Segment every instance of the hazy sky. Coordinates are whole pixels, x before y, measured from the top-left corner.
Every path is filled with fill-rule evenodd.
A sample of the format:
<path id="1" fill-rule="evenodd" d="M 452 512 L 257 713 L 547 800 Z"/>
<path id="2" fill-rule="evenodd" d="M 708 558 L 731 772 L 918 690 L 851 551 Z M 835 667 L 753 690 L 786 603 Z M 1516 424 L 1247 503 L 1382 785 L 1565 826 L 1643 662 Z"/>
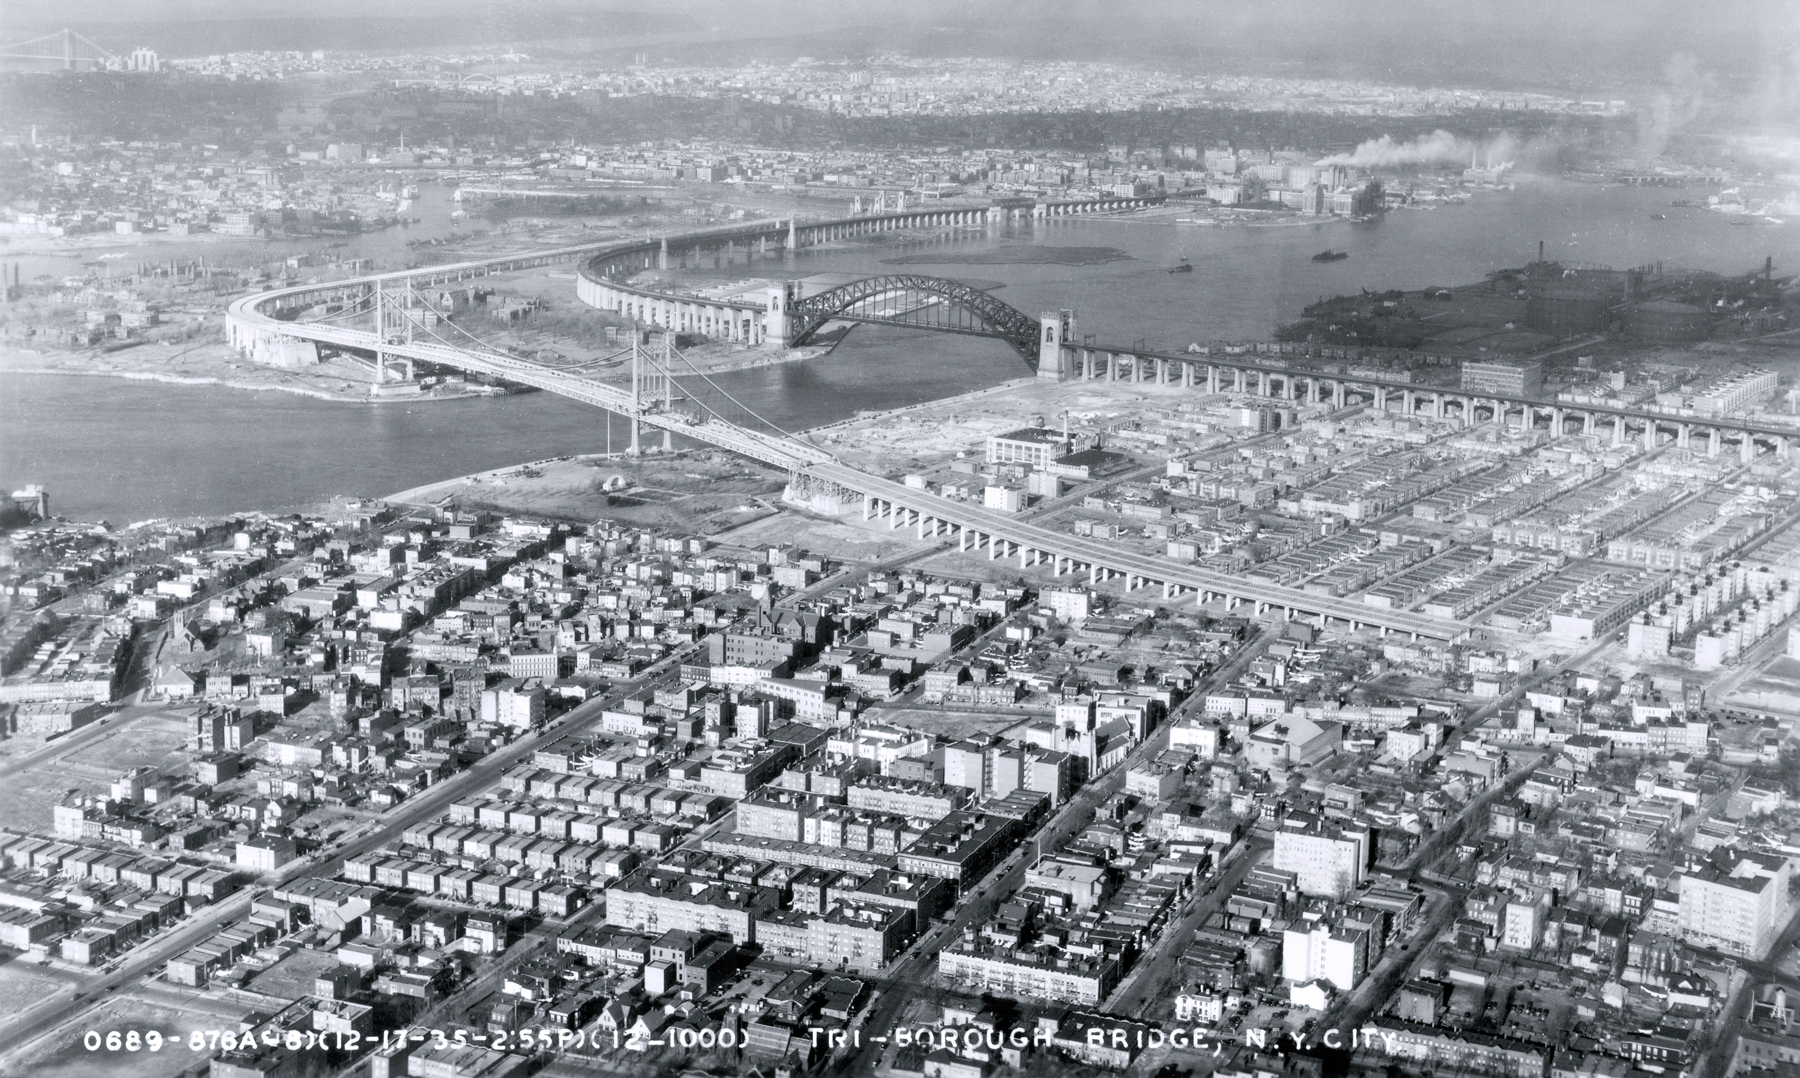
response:
<path id="1" fill-rule="evenodd" d="M 617 23 L 639 34 L 648 24 L 687 40 L 761 40 L 746 56 L 779 46 L 781 38 L 814 55 L 837 46 L 853 53 L 893 45 L 924 51 L 1029 57 L 1129 59 L 1235 70 L 1395 79 L 1412 83 L 1553 86 L 1587 92 L 1703 85 L 1708 99 L 1756 97 L 1769 110 L 1794 100 L 1800 77 L 1800 3 L 1795 0 L 904 0 L 608 0 L 598 3 L 545 0 L 237 0 L 0 0 L 0 41 L 68 24 L 96 36 L 110 33 L 109 48 L 130 48 L 135 37 L 179 29 L 184 53 L 205 52 L 208 25 L 225 47 L 245 47 L 226 27 L 252 20 L 287 20 L 281 30 L 265 25 L 261 37 L 308 36 L 305 20 L 317 20 L 313 33 L 331 23 L 335 42 L 361 19 L 381 19 L 364 41 L 371 47 L 409 48 L 407 24 L 431 29 L 432 46 L 502 43 L 571 35 L 602 47 L 612 11 L 660 16 Z M 291 47 L 319 47 L 296 39 Z"/>

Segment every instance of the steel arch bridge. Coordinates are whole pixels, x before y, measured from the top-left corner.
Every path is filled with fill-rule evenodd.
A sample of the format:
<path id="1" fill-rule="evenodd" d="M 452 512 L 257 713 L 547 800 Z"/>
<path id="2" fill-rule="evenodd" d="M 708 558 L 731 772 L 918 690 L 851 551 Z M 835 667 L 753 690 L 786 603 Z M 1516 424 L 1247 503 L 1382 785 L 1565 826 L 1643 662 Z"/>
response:
<path id="1" fill-rule="evenodd" d="M 832 321 L 854 321 L 912 326 L 1003 339 L 1035 367 L 1038 357 L 1039 321 L 972 285 L 949 279 L 917 275 L 889 275 L 862 279 L 795 301 L 788 311 L 787 345 L 794 348 L 807 342 L 823 326 Z"/>

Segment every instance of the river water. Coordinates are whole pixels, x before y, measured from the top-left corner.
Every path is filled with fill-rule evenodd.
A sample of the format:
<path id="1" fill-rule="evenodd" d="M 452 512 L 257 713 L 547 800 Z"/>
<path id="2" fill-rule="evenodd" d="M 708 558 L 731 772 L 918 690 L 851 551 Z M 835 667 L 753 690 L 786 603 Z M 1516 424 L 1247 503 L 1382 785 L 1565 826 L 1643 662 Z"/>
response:
<path id="1" fill-rule="evenodd" d="M 913 272 L 998 283 L 997 296 L 1026 312 L 1065 307 L 1077 310 L 1081 331 L 1105 342 L 1183 349 L 1190 341 L 1262 337 L 1320 296 L 1348 291 L 1464 282 L 1535 257 L 1540 238 L 1550 258 L 1628 266 L 1659 260 L 1695 268 L 1741 273 L 1771 255 L 1787 273 L 1800 264 L 1800 224 L 1734 226 L 1724 216 L 1668 205 L 1683 192 L 1542 182 L 1476 195 L 1465 204 L 1394 212 L 1375 222 L 1266 227 L 1209 228 L 1158 220 L 1066 220 L 879 247 L 824 249 L 732 271 L 733 276 Z M 60 514 L 113 521 L 285 507 L 341 493 L 374 495 L 534 458 L 606 449 L 606 414 L 545 393 L 429 404 L 345 405 L 285 395 L 68 376 L 0 376 L 0 483 L 46 483 Z M 863 325 L 826 358 L 727 374 L 716 381 L 752 411 L 790 431 L 987 386 L 1028 373 L 1016 355 L 999 341 Z M 1120 260 L 1078 266 L 1015 261 L 1017 245 L 1117 249 Z M 1350 252 L 1346 261 L 1317 265 L 1310 256 L 1327 247 Z M 1196 267 L 1190 274 L 1166 272 L 1182 256 Z M 624 446 L 624 424 L 613 423 L 614 448 Z"/>

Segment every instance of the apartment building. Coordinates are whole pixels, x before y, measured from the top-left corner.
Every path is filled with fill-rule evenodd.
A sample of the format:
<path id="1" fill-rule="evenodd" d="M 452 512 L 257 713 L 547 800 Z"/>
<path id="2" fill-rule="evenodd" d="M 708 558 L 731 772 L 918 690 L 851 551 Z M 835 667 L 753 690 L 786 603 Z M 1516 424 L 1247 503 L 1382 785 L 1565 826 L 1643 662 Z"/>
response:
<path id="1" fill-rule="evenodd" d="M 1365 928 L 1333 925 L 1327 918 L 1308 923 L 1301 922 L 1283 931 L 1283 978 L 1298 985 L 1321 980 L 1342 991 L 1350 991 L 1361 981 L 1368 967 L 1370 955 L 1369 933 Z"/>
<path id="2" fill-rule="evenodd" d="M 1366 825 L 1336 824 L 1304 813 L 1296 813 L 1288 818 L 1276 835 L 1271 867 L 1296 874 L 1299 890 L 1309 895 L 1342 898 L 1365 880 L 1374 849 L 1374 836 Z"/>
<path id="3" fill-rule="evenodd" d="M 1719 849 L 1706 866 L 1682 874 L 1679 884 L 1677 922 L 1679 933 L 1687 943 L 1754 959 L 1763 959 L 1792 912 L 1788 894 L 1792 871 L 1791 860 L 1775 855 L 1740 853 Z"/>
<path id="4" fill-rule="evenodd" d="M 735 943 L 754 942 L 757 917 L 780 906 L 780 893 L 772 888 L 729 885 L 705 878 L 644 872 L 627 879 L 607 893 L 606 924 L 644 931 L 660 932 L 672 929 L 698 933 L 711 933 L 728 937 Z"/>
<path id="5" fill-rule="evenodd" d="M 971 945 L 960 945 L 939 952 L 939 972 L 945 977 L 975 991 L 1094 1006 L 1102 1004 L 1121 978 L 1118 962 L 1109 956 L 1047 956 L 1012 950 L 984 949 Z"/>

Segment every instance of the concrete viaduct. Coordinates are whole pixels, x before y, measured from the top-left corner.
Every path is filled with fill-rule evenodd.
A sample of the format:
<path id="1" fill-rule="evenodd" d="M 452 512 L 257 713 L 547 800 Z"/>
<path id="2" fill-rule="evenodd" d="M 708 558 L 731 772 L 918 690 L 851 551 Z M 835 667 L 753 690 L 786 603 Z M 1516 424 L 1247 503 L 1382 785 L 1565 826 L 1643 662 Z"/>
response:
<path id="1" fill-rule="evenodd" d="M 927 208 L 805 224 L 795 221 L 687 234 L 597 254 L 581 264 L 577 282 L 577 296 L 590 306 L 619 313 L 645 324 L 752 344 L 785 337 L 788 325 L 782 313 L 800 297 L 777 287 L 751 301 L 681 296 L 627 283 L 626 278 L 646 269 L 721 268 L 742 259 L 746 265 L 806 248 L 856 237 L 919 229 L 981 228 L 1018 215 L 1039 219 L 1137 210 L 1161 202 L 1160 197 L 1111 198 L 1036 204 L 1030 207 Z"/>
<path id="2" fill-rule="evenodd" d="M 983 553 L 990 559 L 1016 559 L 1019 569 L 1048 564 L 1056 576 L 1085 574 L 1089 584 L 1120 580 L 1128 591 L 1156 587 L 1165 601 L 1190 596 L 1201 604 L 1223 599 L 1232 608 L 1249 603 L 1258 616 L 1277 610 L 1286 618 L 1306 617 L 1321 625 L 1339 624 L 1356 630 L 1368 626 L 1418 639 L 1452 642 L 1466 637 L 1469 626 L 1460 621 L 1366 605 L 1355 599 L 1314 594 L 1300 589 L 1260 583 L 1122 549 L 1118 545 L 1069 535 L 967 502 L 951 500 L 831 461 L 806 468 L 804 473 L 813 483 L 825 483 L 861 496 L 864 519 L 885 522 L 889 527 L 914 529 L 919 540 L 955 536 L 960 551 Z"/>
<path id="3" fill-rule="evenodd" d="M 1101 198 L 1011 206 L 926 208 L 815 222 L 777 221 L 690 231 L 652 239 L 598 242 L 272 290 L 233 301 L 227 312 L 228 343 L 263 362 L 275 362 L 264 350 L 277 341 L 310 339 L 293 319 L 300 311 L 331 303 L 372 306 L 387 292 L 396 296 L 394 312 L 382 321 L 389 332 L 405 324 L 399 310 L 408 293 L 520 270 L 560 264 L 578 263 L 577 295 L 590 306 L 619 312 L 649 326 L 706 334 L 744 343 L 763 343 L 769 301 L 737 302 L 682 296 L 629 285 L 620 280 L 645 269 L 727 264 L 740 254 L 747 263 L 851 237 L 909 230 L 983 227 L 1014 217 L 1046 218 L 1126 212 L 1161 203 L 1161 196 Z"/>
<path id="4" fill-rule="evenodd" d="M 1465 426 L 1489 423 L 1531 430 L 1542 420 L 1553 435 L 1570 433 L 1571 424 L 1579 424 L 1579 434 L 1607 431 L 1614 446 L 1636 440 L 1647 450 L 1671 443 L 1685 449 L 1703 446 L 1710 457 L 1732 444 L 1743 463 L 1750 463 L 1766 447 L 1784 459 L 1800 429 L 1756 423 L 1730 415 L 1706 416 L 1489 393 L 1305 369 L 1283 359 L 1250 352 L 1222 355 L 1155 352 L 1094 345 L 1061 347 L 1055 358 L 1040 357 L 1039 377 L 1178 385 L 1209 393 L 1223 392 L 1341 408 L 1353 403 L 1408 416 L 1460 419 Z"/>
<path id="5" fill-rule="evenodd" d="M 861 234 L 907 228 L 973 227 L 993 218 L 989 211 L 945 208 L 808 224 L 761 225 L 697 232 L 640 242 L 582 245 L 264 292 L 235 301 L 227 314 L 228 338 L 234 346 L 266 362 L 293 341 L 375 353 L 379 372 L 388 357 L 469 371 L 543 388 L 791 471 L 796 482 L 834 490 L 862 506 L 865 518 L 915 530 L 920 538 L 955 536 L 961 549 L 1051 568 L 1056 575 L 1084 573 L 1094 584 L 1119 579 L 1129 590 L 1154 587 L 1166 598 L 1250 605 L 1258 615 L 1270 612 L 1451 642 L 1467 636 L 1468 624 L 1224 575 L 1059 532 L 974 505 L 948 499 L 848 467 L 803 439 L 775 436 L 661 410 L 655 400 L 587 374 L 558 370 L 481 346 L 411 340 L 382 312 L 377 334 L 364 313 L 351 322 L 295 321 L 297 312 L 329 301 L 382 311 L 385 297 L 537 266 L 578 263 L 582 298 L 670 329 L 690 328 L 753 343 L 770 331 L 767 306 L 703 301 L 623 285 L 612 278 L 677 258 L 730 257 L 741 249 L 750 258 Z M 1166 353 L 1075 342 L 1073 313 L 1066 311 L 1041 316 L 1038 377 L 1143 382 L 1345 407 L 1356 402 L 1386 411 L 1506 424 L 1515 415 L 1525 427 L 1547 418 L 1554 431 L 1578 421 L 1587 432 L 1610 426 L 1615 444 L 1633 436 L 1657 446 L 1666 430 L 1682 446 L 1703 435 L 1710 453 L 1732 440 L 1748 460 L 1766 445 L 1785 455 L 1793 432 L 1729 417 L 1676 416 L 1600 405 L 1543 401 L 1296 368 L 1285 359 L 1258 354 Z M 1033 217 L 1132 208 L 1109 200 L 1030 209 Z"/>

